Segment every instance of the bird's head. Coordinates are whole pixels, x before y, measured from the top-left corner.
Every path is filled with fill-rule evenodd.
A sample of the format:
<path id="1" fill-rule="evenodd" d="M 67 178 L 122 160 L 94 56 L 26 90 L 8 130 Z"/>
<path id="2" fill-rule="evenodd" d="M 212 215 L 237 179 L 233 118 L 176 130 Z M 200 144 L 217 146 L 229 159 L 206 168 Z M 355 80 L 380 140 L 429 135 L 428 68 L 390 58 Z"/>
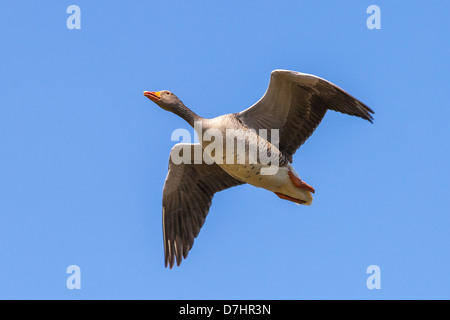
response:
<path id="1" fill-rule="evenodd" d="M 144 95 L 163 109 L 169 111 L 174 112 L 174 110 L 183 106 L 184 106 L 180 99 L 174 94 L 172 92 L 165 90 L 161 90 L 163 91 L 152 92 L 148 91 L 144 91 Z"/>

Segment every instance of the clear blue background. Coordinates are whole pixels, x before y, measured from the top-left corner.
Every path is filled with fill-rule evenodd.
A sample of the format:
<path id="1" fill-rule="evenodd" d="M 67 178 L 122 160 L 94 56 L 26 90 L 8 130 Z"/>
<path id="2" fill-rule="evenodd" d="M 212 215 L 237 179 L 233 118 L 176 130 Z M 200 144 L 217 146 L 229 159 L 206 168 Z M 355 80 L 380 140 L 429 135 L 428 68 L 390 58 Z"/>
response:
<path id="1" fill-rule="evenodd" d="M 450 226 L 449 137 L 450 30 L 448 1 L 229 1 L 39 1 L 4 1 L 0 7 L 0 89 L 0 298 L 80 299 L 126 298 L 149 299 L 332 299 L 450 298 Z M 167 170 L 172 130 L 189 126 L 176 116 L 160 109 L 141 94 L 145 90 L 170 89 L 201 116 L 212 117 L 245 109 L 259 99 L 266 90 L 271 70 L 281 68 L 312 73 L 334 82 L 376 110 L 374 124 L 330 111 L 315 133 L 295 155 L 294 164 L 303 179 L 315 187 L 317 192 L 312 207 L 299 207 L 264 190 L 245 185 L 217 194 L 206 222 L 187 260 L 178 268 L 164 269 L 161 218 L 162 188 Z M 73 264 L 81 266 L 82 290 L 66 289 L 66 267 Z M 66 29 L 66 8 L 73 3 L 81 7 L 82 30 Z M 373 3 L 381 6 L 382 30 L 368 30 L 366 8 Z M 373 263 L 381 268 L 381 290 L 366 289 L 366 268 Z"/>

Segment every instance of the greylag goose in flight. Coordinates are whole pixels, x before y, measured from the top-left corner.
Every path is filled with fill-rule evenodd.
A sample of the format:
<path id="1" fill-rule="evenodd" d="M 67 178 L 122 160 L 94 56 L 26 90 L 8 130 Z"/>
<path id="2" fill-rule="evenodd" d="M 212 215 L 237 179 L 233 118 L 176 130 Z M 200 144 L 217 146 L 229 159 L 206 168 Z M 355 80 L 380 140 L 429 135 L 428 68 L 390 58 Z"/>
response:
<path id="1" fill-rule="evenodd" d="M 263 97 L 251 107 L 239 113 L 227 114 L 211 119 L 202 118 L 185 106 L 175 94 L 166 90 L 155 92 L 145 91 L 144 95 L 160 107 L 181 117 L 193 127 L 199 136 L 200 144 L 177 144 L 173 147 L 169 161 L 169 169 L 163 191 L 163 231 L 165 258 L 165 266 L 180 265 L 181 261 L 186 258 L 207 216 L 214 194 L 228 188 L 246 183 L 274 192 L 279 197 L 302 205 L 311 205 L 313 188 L 302 180 L 292 166 L 293 154 L 308 138 L 319 124 L 327 111 L 332 110 L 359 117 L 372 122 L 373 111 L 367 106 L 327 80 L 312 75 L 286 70 L 276 70 L 271 73 L 269 86 Z M 208 130 L 226 136 L 231 128 L 234 132 L 232 148 L 227 144 L 221 151 L 216 143 L 214 148 L 210 148 L 218 139 L 217 135 L 205 137 Z M 251 150 L 264 150 L 271 160 L 276 160 L 276 170 L 269 171 L 273 164 L 262 160 L 262 156 L 251 157 Z M 240 141 L 244 151 L 240 156 L 236 148 Z M 174 160 L 175 155 L 185 160 Z M 200 153 L 200 160 L 193 159 Z"/>

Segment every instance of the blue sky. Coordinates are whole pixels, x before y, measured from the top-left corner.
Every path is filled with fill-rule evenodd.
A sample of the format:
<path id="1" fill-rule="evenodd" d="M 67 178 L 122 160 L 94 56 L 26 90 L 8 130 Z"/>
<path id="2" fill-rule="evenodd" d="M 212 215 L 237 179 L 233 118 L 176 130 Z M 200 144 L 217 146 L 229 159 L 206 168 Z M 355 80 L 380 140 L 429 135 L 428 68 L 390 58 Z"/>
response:
<path id="1" fill-rule="evenodd" d="M 450 209 L 448 98 L 450 78 L 449 1 L 394 1 L 129 1 L 40 1 L 7 1 L 0 5 L 1 60 L 0 162 L 0 298 L 81 299 L 365 299 L 450 298 Z M 259 99 L 266 89 L 271 70 L 281 68 L 316 74 L 337 84 L 375 110 L 375 124 L 329 111 L 319 128 L 294 157 L 295 169 L 317 190 L 312 207 L 299 207 L 262 189 L 244 185 L 217 194 L 205 224 L 187 260 L 174 270 L 164 269 L 161 218 L 161 200 L 173 129 L 189 127 L 183 120 L 158 108 L 141 94 L 145 90 L 170 89 L 201 116 L 210 117 L 243 110 Z M 81 7 L 81 30 L 66 29 L 66 8 L 73 3 Z M 72 264 L 80 266 L 82 290 L 66 289 L 66 268 Z M 381 290 L 366 289 L 366 267 L 377 264 L 381 269 Z M 366 28 L 367 7 L 373 3 L 381 8 L 381 31 Z"/>

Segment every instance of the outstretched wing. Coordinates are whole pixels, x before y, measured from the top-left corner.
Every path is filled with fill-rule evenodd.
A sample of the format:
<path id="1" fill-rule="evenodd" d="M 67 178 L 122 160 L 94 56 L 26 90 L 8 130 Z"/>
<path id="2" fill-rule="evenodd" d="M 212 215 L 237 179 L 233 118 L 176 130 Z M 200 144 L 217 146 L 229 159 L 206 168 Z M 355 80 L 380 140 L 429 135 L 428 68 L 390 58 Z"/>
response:
<path id="1" fill-rule="evenodd" d="M 279 148 L 291 162 L 294 153 L 308 138 L 312 134 L 323 118 L 328 109 L 351 115 L 360 117 L 372 122 L 374 112 L 364 104 L 327 80 L 312 75 L 286 70 L 276 70 L 271 73 L 270 85 L 263 97 L 251 107 L 237 114 L 238 118 L 245 124 L 254 129 L 279 129 L 280 139 Z"/>
<path id="2" fill-rule="evenodd" d="M 200 144 L 177 144 L 172 148 L 169 163 L 169 169 L 163 191 L 163 229 L 165 260 L 165 266 L 173 267 L 176 258 L 177 265 L 180 265 L 182 258 L 186 259 L 189 251 L 192 247 L 194 241 L 203 225 L 211 205 L 212 199 L 215 193 L 228 188 L 242 184 L 242 182 L 230 176 L 215 163 L 209 165 L 203 161 L 199 164 L 194 164 L 194 154 L 203 154 Z M 173 157 L 180 157 L 191 159 L 190 163 L 186 163 L 174 164 Z M 190 151 L 190 155 L 182 154 Z"/>

